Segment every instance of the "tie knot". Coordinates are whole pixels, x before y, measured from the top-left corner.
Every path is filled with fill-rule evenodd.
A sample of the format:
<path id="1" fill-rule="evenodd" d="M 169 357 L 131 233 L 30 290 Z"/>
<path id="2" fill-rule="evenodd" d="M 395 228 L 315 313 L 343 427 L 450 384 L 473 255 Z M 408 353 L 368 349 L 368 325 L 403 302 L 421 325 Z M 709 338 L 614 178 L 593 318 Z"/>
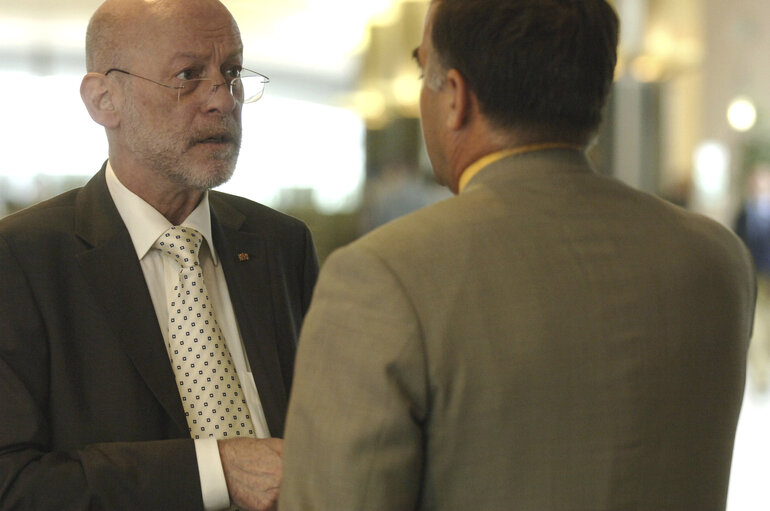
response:
<path id="1" fill-rule="evenodd" d="M 172 226 L 159 237 L 155 242 L 154 247 L 160 250 L 165 255 L 172 258 L 183 268 L 193 270 L 199 263 L 199 249 L 202 243 L 203 239 L 202 235 L 195 229 L 188 227 Z"/>

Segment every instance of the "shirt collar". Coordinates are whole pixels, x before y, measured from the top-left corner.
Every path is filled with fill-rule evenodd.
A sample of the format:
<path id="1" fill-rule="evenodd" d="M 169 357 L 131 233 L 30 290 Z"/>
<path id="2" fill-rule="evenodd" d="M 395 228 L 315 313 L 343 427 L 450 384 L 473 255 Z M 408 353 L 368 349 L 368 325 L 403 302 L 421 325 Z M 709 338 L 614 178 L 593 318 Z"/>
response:
<path id="1" fill-rule="evenodd" d="M 481 170 L 495 162 L 507 157 L 520 154 L 548 149 L 566 149 L 583 150 L 582 146 L 575 144 L 556 142 L 543 143 L 523 146 L 507 149 L 495 152 L 482 157 L 466 168 L 461 175 L 458 187 L 459 192 L 463 191 L 473 177 L 478 174 Z"/>
<path id="2" fill-rule="evenodd" d="M 153 246 L 158 237 L 173 225 L 165 217 L 149 204 L 123 185 L 116 176 L 108 160 L 106 168 L 106 179 L 108 190 L 129 233 L 138 257 L 141 260 Z M 219 264 L 213 241 L 208 191 L 206 191 L 198 205 L 188 217 L 180 225 L 193 228 L 200 232 L 206 240 L 209 252 L 215 265 Z"/>

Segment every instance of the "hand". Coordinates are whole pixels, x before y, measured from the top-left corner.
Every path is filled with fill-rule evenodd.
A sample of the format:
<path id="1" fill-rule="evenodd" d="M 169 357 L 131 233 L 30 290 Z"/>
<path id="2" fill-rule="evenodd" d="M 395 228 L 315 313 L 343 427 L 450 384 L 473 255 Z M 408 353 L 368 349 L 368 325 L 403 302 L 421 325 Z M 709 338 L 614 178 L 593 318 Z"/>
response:
<path id="1" fill-rule="evenodd" d="M 226 481 L 231 500 L 238 508 L 244 511 L 276 511 L 282 473 L 282 458 L 283 440 L 276 438 L 261 439 L 247 438 L 237 438 L 217 441 Z"/>

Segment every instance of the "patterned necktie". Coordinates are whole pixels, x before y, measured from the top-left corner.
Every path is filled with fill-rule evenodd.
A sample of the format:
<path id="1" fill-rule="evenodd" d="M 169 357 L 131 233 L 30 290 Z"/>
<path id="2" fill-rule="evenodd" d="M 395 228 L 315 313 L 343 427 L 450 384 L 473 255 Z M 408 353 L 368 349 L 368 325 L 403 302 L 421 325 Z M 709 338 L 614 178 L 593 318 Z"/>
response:
<path id="1" fill-rule="evenodd" d="M 199 232 L 192 228 L 173 226 L 160 236 L 154 246 L 179 265 L 179 279 L 167 296 L 169 301 L 168 344 L 171 362 L 192 438 L 214 437 L 219 438 L 255 436 L 254 429 L 238 376 L 228 348 L 218 326 L 204 281 L 198 255 L 204 239 Z"/>

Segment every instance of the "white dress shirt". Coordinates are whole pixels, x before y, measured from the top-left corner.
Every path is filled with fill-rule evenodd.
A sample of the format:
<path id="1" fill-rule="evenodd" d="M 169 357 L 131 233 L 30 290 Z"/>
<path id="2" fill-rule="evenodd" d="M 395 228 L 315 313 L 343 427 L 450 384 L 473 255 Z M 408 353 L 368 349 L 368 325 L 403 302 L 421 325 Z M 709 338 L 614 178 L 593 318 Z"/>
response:
<path id="1" fill-rule="evenodd" d="M 168 303 L 167 292 L 178 279 L 178 267 L 153 246 L 158 237 L 173 225 L 164 216 L 142 199 L 124 186 L 118 179 L 108 160 L 106 171 L 106 182 L 112 198 L 129 232 L 143 271 L 162 333 L 168 350 Z M 200 252 L 200 261 L 206 283 L 219 326 L 223 333 L 242 386 L 258 439 L 270 437 L 257 389 L 245 353 L 227 286 L 226 280 L 213 243 L 208 193 L 206 192 L 197 208 L 181 223 L 200 232 L 206 241 Z M 229 507 L 230 501 L 216 439 L 208 438 L 195 440 L 195 445 L 205 510 L 210 511 Z"/>

